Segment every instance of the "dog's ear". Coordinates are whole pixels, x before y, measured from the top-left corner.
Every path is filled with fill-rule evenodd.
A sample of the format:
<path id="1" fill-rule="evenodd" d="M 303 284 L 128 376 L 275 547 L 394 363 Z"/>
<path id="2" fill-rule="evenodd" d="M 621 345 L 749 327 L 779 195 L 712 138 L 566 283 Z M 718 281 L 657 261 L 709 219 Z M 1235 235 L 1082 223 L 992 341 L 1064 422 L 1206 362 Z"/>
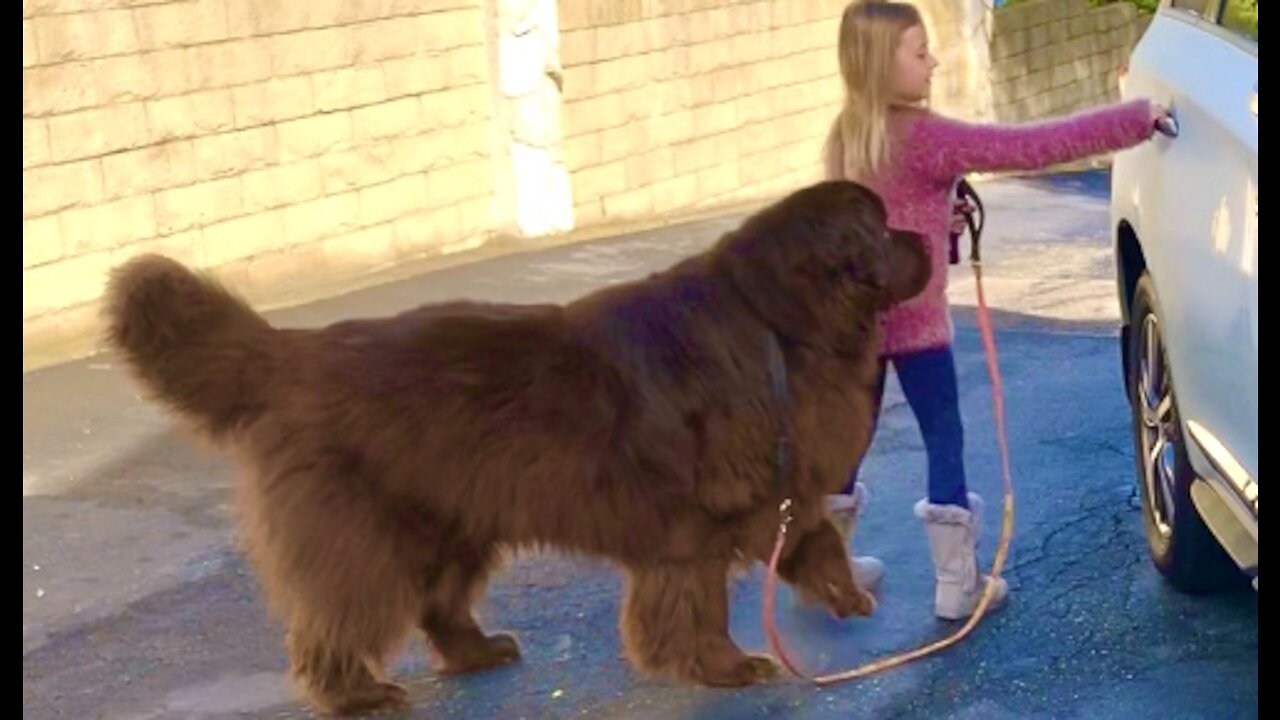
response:
<path id="1" fill-rule="evenodd" d="M 889 229 L 886 236 L 887 276 L 885 286 L 891 303 L 899 303 L 909 299 L 923 291 L 931 275 L 931 268 L 924 237 L 918 233 L 904 230 Z"/>
<path id="2" fill-rule="evenodd" d="M 795 269 L 786 252 L 792 249 L 778 238 L 759 231 L 756 223 L 748 222 L 741 228 L 723 237 L 715 251 L 717 263 L 750 305 L 772 329 L 796 337 L 810 337 L 817 327 L 812 311 L 796 296 L 795 278 L 784 276 Z"/>

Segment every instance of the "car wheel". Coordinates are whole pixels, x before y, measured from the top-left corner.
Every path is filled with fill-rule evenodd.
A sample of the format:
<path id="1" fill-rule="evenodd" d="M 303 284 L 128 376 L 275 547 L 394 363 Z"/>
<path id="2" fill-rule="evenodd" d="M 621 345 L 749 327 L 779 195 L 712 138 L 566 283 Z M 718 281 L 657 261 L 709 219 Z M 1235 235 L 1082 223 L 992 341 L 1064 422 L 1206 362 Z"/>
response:
<path id="1" fill-rule="evenodd" d="M 1129 382 L 1136 464 L 1146 537 L 1154 565 L 1174 587 L 1184 592 L 1197 593 L 1221 589 L 1239 580 L 1242 575 L 1205 524 L 1194 506 L 1190 493 L 1194 472 L 1188 459 L 1159 317 L 1155 301 L 1154 284 L 1145 273 L 1137 283 L 1130 315 L 1132 326 L 1129 333 Z"/>

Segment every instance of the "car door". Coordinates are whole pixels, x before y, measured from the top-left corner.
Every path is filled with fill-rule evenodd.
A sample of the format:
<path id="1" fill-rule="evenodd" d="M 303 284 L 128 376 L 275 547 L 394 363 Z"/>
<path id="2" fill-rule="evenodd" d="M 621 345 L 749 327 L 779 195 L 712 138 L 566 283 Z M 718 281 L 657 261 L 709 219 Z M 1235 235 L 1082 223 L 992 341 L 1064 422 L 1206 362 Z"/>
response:
<path id="1" fill-rule="evenodd" d="M 1163 37 L 1145 37 L 1132 55 L 1124 91 L 1127 96 L 1149 97 L 1173 109 L 1177 122 L 1177 138 L 1158 138 L 1133 165 L 1140 175 L 1138 232 L 1160 302 L 1163 328 L 1181 415 L 1197 444 L 1234 462 L 1256 482 L 1258 450 L 1258 344 L 1257 0 L 1173 0 L 1153 26 Z"/>

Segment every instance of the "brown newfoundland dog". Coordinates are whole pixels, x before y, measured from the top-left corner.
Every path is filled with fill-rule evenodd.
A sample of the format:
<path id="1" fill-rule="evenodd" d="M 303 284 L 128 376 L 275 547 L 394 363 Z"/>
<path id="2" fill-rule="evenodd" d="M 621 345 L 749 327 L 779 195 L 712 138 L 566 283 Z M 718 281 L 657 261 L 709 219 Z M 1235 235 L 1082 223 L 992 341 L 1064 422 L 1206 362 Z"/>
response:
<path id="1" fill-rule="evenodd" d="M 107 292 L 109 340 L 151 395 L 231 454 L 242 474 L 238 489 L 246 547 L 273 609 L 285 623 L 292 674 L 320 711 L 343 714 L 395 708 L 406 703 L 406 692 L 383 675 L 383 662 L 416 627 L 425 633 L 448 673 L 475 671 L 515 661 L 520 653 L 511 635 L 483 633 L 471 611 L 505 549 L 543 547 L 612 560 L 628 577 L 619 626 L 628 657 L 636 666 L 683 681 L 725 686 L 750 684 L 775 675 L 771 659 L 746 655 L 728 635 L 727 577 L 732 570 L 768 558 L 783 498 L 793 499 L 795 518 L 784 553 L 782 577 L 841 616 L 870 614 L 874 600 L 855 585 L 840 535 L 822 516 L 823 496 L 838 490 L 869 445 L 878 340 L 877 311 L 920 292 L 929 272 L 920 236 L 887 230 L 885 208 L 874 193 L 852 182 L 824 182 L 798 191 L 754 215 L 708 251 L 644 279 L 602 290 L 564 306 L 458 302 L 425 306 L 389 318 L 346 321 L 321 329 L 277 329 L 214 282 L 160 256 L 141 256 L 116 269 Z M 790 437 L 789 463 L 779 472 L 779 436 Z"/>

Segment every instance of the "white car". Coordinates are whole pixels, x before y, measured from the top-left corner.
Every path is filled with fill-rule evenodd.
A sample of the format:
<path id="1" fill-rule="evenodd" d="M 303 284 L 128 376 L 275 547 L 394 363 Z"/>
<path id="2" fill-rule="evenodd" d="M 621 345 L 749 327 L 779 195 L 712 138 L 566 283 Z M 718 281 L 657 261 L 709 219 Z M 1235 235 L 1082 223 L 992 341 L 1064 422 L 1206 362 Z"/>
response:
<path id="1" fill-rule="evenodd" d="M 1122 356 L 1132 415 L 1137 470 L 1147 539 L 1154 563 L 1174 587 L 1189 592 L 1210 591 L 1251 576 L 1256 590 L 1258 565 L 1258 75 L 1257 0 L 1165 0 L 1131 56 L 1121 85 L 1124 97 L 1147 97 L 1172 109 L 1165 136 L 1116 156 L 1112 171 L 1112 219 L 1116 249 L 1118 292 L 1123 313 Z"/>

